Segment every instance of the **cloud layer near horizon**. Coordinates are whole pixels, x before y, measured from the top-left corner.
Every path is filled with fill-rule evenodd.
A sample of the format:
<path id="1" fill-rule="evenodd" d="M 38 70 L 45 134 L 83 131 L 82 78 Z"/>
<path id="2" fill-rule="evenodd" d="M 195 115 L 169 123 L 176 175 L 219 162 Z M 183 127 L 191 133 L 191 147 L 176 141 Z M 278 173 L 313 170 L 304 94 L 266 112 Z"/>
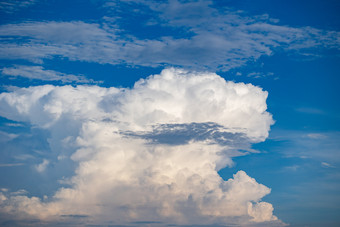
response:
<path id="1" fill-rule="evenodd" d="M 132 89 L 104 88 L 96 86 L 56 86 L 48 85 L 18 89 L 12 92 L 0 94 L 0 115 L 12 120 L 29 122 L 32 126 L 50 131 L 49 145 L 56 158 L 48 160 L 44 159 L 41 165 L 35 166 L 38 172 L 55 171 L 51 166 L 56 166 L 58 162 L 71 159 L 76 164 L 76 170 L 72 177 L 63 181 L 65 187 L 60 187 L 52 197 L 41 199 L 3 190 L 0 194 L 0 213 L 14 219 L 38 219 L 51 222 L 64 219 L 73 222 L 82 222 L 100 224 L 122 224 L 127 225 L 133 222 L 153 222 L 169 224 L 239 224 L 243 225 L 267 222 L 277 225 L 281 223 L 273 214 L 273 206 L 260 200 L 271 191 L 241 170 L 225 182 L 217 173 L 219 169 L 232 165 L 232 157 L 246 154 L 242 150 L 250 150 L 250 144 L 265 140 L 273 120 L 267 109 L 266 103 L 267 93 L 260 88 L 249 84 L 227 82 L 216 74 L 208 73 L 194 73 L 171 68 L 162 71 L 161 75 L 154 75 L 138 81 Z"/>

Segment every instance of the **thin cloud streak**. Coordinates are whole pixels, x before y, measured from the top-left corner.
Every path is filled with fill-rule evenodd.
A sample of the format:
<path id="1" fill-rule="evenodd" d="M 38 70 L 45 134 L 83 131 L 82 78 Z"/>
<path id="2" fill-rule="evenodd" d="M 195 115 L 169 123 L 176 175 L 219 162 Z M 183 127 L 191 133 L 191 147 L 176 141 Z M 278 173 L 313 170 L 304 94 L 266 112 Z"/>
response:
<path id="1" fill-rule="evenodd" d="M 67 74 L 59 72 L 52 70 L 47 70 L 45 69 L 41 66 L 33 66 L 15 65 L 17 66 L 6 68 L 4 68 L 0 70 L 2 75 L 7 77 L 14 78 L 20 77 L 29 79 L 33 80 L 50 81 L 59 81 L 63 83 L 83 83 L 87 84 L 96 82 L 91 79 L 87 79 L 86 77 L 77 75 Z"/>
<path id="2" fill-rule="evenodd" d="M 37 3 L 39 1 L 37 0 L 2 0 L 0 3 L 0 12 L 7 13 L 7 14 L 11 14 L 24 8 L 26 8 Z"/>
<path id="3" fill-rule="evenodd" d="M 168 35 L 149 38 L 140 38 L 121 28 L 119 18 L 112 21 L 108 19 L 102 23 L 87 23 L 80 21 L 58 22 L 54 21 L 44 22 L 29 22 L 17 24 L 8 24 L 0 26 L 0 35 L 2 39 L 0 58 L 9 59 L 23 59 L 38 63 L 42 63 L 44 59 L 61 56 L 73 61 L 82 61 L 116 65 L 121 64 L 136 66 L 144 66 L 157 67 L 166 65 L 183 67 L 202 70 L 202 69 L 227 71 L 232 68 L 243 66 L 250 60 L 255 61 L 261 57 L 271 55 L 277 50 L 300 52 L 305 55 L 311 49 L 319 48 L 340 49 L 339 32 L 319 30 L 309 27 L 295 28 L 287 26 L 278 25 L 272 22 L 268 16 L 258 17 L 251 17 L 245 16 L 241 13 L 228 10 L 220 12 L 205 1 L 182 3 L 175 1 L 171 1 L 167 3 L 146 3 L 142 1 L 151 11 L 159 15 L 157 26 L 185 30 L 189 33 L 185 37 L 179 38 Z M 136 3 L 115 2 L 115 7 L 119 10 L 119 5 L 123 4 L 131 11 Z M 207 15 L 203 17 L 189 13 L 180 12 L 202 12 Z M 152 24 L 144 24 L 148 27 L 156 27 Z M 141 12 L 132 12 L 142 14 Z"/>
<path id="4" fill-rule="evenodd" d="M 23 163 L 0 163 L 0 167 L 10 167 L 21 166 L 25 164 Z"/>

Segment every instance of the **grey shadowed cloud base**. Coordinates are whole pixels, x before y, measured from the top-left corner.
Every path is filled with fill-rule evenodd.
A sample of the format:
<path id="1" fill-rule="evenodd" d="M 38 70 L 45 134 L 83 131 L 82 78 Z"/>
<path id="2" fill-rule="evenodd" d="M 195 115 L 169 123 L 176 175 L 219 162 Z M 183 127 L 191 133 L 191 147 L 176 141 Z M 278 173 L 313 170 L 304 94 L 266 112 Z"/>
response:
<path id="1" fill-rule="evenodd" d="M 134 136 L 149 140 L 156 143 L 169 144 L 185 144 L 191 141 L 201 141 L 208 140 L 212 142 L 210 143 L 215 143 L 223 145 L 233 145 L 237 144 L 236 147 L 241 148 L 241 144 L 247 143 L 247 136 L 243 133 L 232 133 L 230 132 L 222 126 L 214 123 L 215 122 L 206 122 L 204 123 L 175 124 L 163 124 L 155 126 L 151 132 L 122 132 L 122 134 L 129 136 Z"/>

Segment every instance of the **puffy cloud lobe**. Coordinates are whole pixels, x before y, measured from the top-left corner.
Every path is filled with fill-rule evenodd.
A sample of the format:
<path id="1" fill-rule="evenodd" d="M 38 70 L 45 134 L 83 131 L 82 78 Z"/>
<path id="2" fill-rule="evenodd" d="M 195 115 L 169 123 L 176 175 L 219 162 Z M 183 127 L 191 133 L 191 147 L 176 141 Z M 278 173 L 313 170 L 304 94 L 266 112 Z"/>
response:
<path id="1" fill-rule="evenodd" d="M 49 161 L 45 159 L 44 158 L 43 162 L 38 165 L 35 166 L 36 170 L 41 173 L 42 172 L 44 172 L 49 163 Z"/>
<path id="2" fill-rule="evenodd" d="M 51 132 L 50 145 L 52 150 L 61 156 L 71 158 L 77 165 L 74 176 L 67 181 L 68 187 L 59 188 L 55 195 L 46 202 L 34 197 L 20 196 L 3 193 L 4 198 L 0 209 L 3 213 L 26 215 L 48 220 L 76 217 L 84 217 L 88 222 L 126 224 L 135 221 L 155 221 L 163 223 L 188 224 L 236 223 L 241 224 L 272 221 L 279 223 L 272 213 L 273 209 L 271 205 L 260 200 L 271 191 L 267 187 L 258 183 L 242 171 L 237 172 L 232 179 L 225 181 L 217 174 L 218 169 L 232 164 L 232 157 L 241 154 L 233 151 L 236 144 L 220 142 L 222 137 L 241 138 L 247 143 L 262 141 L 267 137 L 269 128 L 273 121 L 271 116 L 266 110 L 267 92 L 250 84 L 227 82 L 216 74 L 206 73 L 192 73 L 176 69 L 166 69 L 159 75 L 154 75 L 144 80 L 139 80 L 132 89 L 103 88 L 96 86 L 44 86 L 19 89 L 11 93 L 0 93 L 0 114 L 15 121 L 28 121 L 35 126 L 45 128 Z M 136 135 L 150 135 L 163 126 L 166 125 L 166 132 L 173 130 L 177 131 L 207 127 L 199 139 L 192 136 L 180 143 L 173 143 Z M 216 134 L 214 124 L 224 130 Z"/>

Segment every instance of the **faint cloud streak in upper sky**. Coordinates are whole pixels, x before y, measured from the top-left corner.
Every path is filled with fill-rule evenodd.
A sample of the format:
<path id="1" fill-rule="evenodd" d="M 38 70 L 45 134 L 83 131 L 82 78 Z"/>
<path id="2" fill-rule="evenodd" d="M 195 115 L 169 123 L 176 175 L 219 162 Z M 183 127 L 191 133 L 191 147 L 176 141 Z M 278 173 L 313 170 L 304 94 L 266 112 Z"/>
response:
<path id="1" fill-rule="evenodd" d="M 120 26 L 120 21 L 124 18 L 118 16 L 111 22 L 108 17 L 103 23 L 87 23 L 79 21 L 58 22 L 54 21 L 40 22 L 28 22 L 16 24 L 6 24 L 0 26 L 0 34 L 2 38 L 0 58 L 11 59 L 22 59 L 40 63 L 45 59 L 61 56 L 73 61 L 82 61 L 116 65 L 121 64 L 156 67 L 163 66 L 179 66 L 194 69 L 216 70 L 227 71 L 232 68 L 243 66 L 250 60 L 255 61 L 262 56 L 272 55 L 276 49 L 288 51 L 305 52 L 311 49 L 320 47 L 339 50 L 339 32 L 320 30 L 308 27 L 296 28 L 274 24 L 268 17 L 251 17 L 245 16 L 241 13 L 228 10 L 219 11 L 205 1 L 180 3 L 176 1 L 170 1 L 166 3 L 146 2 L 140 1 L 138 5 L 143 4 L 154 14 L 159 15 L 158 24 L 145 24 L 140 26 L 153 27 L 170 27 L 175 30 L 188 31 L 187 36 L 179 38 L 169 35 L 160 34 L 155 37 L 148 37 L 140 38 L 134 35 L 128 30 Z M 116 14 L 120 14 L 119 8 L 122 7 L 134 14 L 143 14 L 143 11 L 133 11 L 136 2 L 115 2 L 113 9 L 117 10 Z M 205 12 L 203 16 L 198 12 Z"/>

